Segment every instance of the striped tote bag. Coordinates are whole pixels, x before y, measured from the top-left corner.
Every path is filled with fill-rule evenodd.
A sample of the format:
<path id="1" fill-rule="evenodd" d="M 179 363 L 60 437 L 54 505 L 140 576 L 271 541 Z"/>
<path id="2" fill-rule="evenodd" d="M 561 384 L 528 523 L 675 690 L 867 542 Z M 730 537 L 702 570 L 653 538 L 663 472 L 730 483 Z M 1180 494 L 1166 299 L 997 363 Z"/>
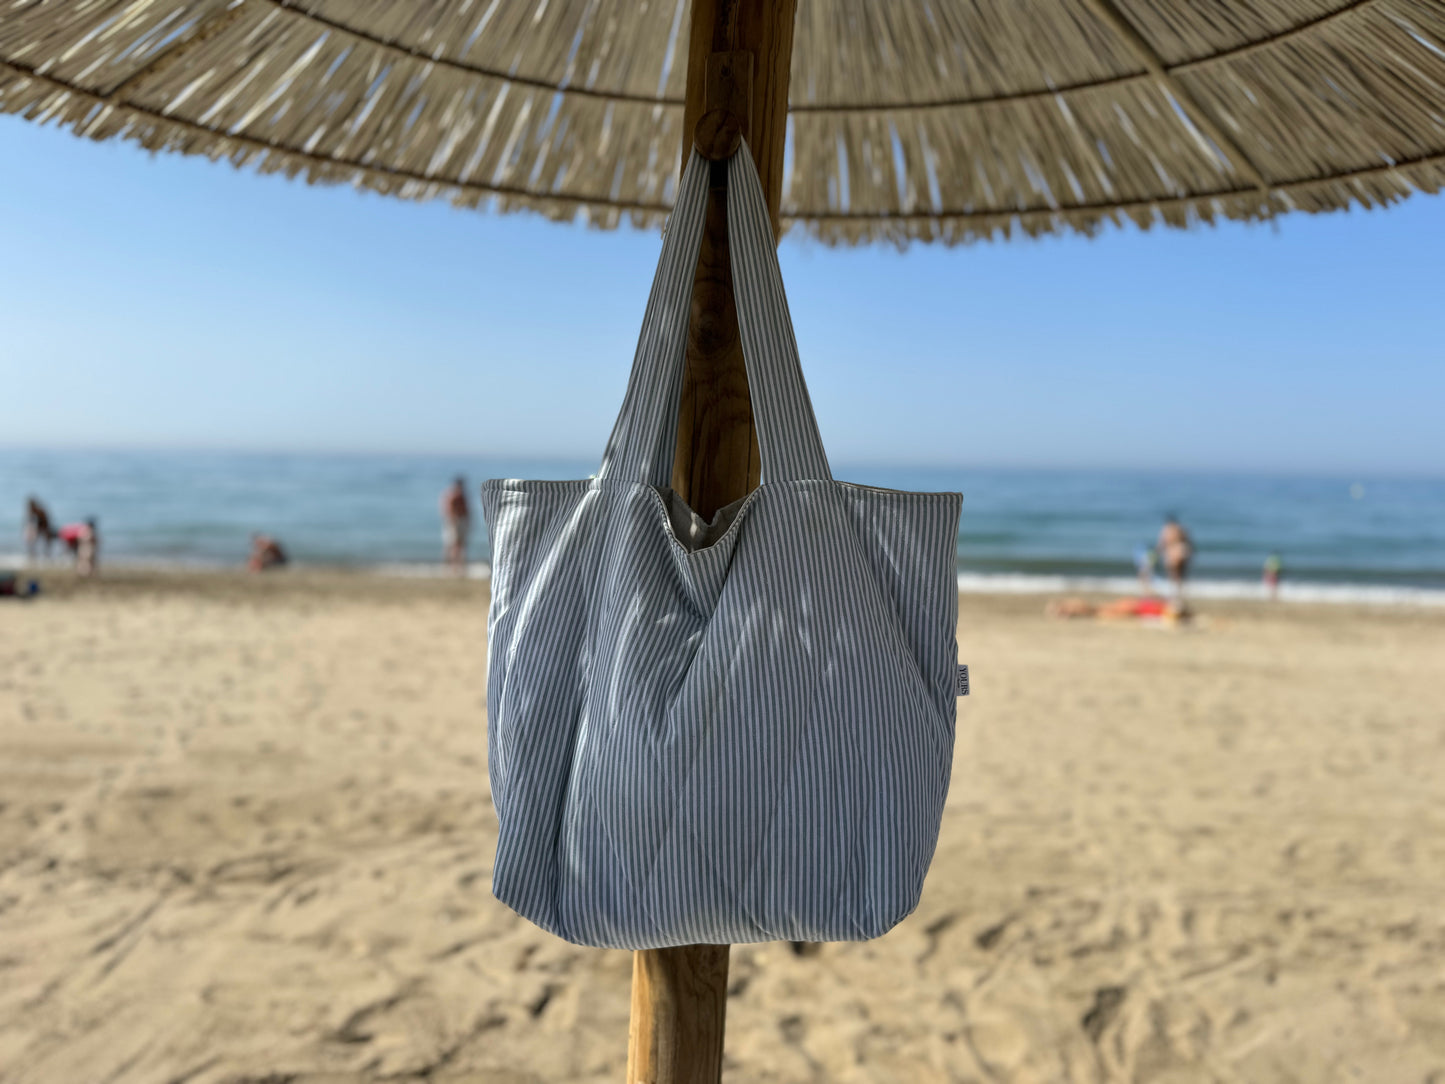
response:
<path id="1" fill-rule="evenodd" d="M 690 298 L 708 187 L 707 164 L 695 154 L 683 176 L 649 301 L 625 399 L 595 478 L 569 482 L 492 480 L 482 490 L 493 560 L 488 655 L 489 773 L 501 831 L 492 875 L 495 895 L 532 922 L 576 944 L 635 949 L 695 943 L 860 940 L 885 933 L 915 908 L 935 845 L 950 774 L 955 716 L 956 537 L 961 496 L 883 490 L 833 481 L 802 376 L 764 198 L 746 145 L 728 164 L 728 223 L 738 317 L 761 454 L 761 486 L 705 524 L 670 488 Z"/>

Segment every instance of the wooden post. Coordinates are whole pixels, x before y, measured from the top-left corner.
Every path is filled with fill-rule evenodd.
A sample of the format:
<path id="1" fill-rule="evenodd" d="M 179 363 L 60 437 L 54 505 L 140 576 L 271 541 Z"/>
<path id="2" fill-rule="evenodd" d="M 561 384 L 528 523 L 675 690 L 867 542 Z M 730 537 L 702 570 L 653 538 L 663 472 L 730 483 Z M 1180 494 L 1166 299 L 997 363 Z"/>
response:
<path id="1" fill-rule="evenodd" d="M 726 228 L 726 191 L 715 168 L 695 282 L 673 478 L 674 489 L 704 518 L 758 486 L 760 463 L 733 298 Z M 744 128 L 778 236 L 789 79 L 796 0 L 693 0 L 682 152 L 685 164 L 708 108 L 709 66 L 712 70 L 712 104 L 738 110 L 738 74 L 749 62 L 732 54 L 751 53 L 750 107 Z M 716 1084 L 720 1080 L 724 1040 L 729 946 L 696 945 L 635 952 L 634 960 L 627 1084 Z M 710 115 L 700 134 L 709 142 L 727 138 L 726 120 Z"/>

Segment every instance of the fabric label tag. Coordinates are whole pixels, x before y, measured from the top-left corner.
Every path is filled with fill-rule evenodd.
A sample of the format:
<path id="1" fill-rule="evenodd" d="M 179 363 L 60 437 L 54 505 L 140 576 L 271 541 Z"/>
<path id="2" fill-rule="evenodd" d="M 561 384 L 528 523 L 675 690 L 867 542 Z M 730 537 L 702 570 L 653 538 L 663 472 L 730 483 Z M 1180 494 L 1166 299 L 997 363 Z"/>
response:
<path id="1" fill-rule="evenodd" d="M 959 664 L 957 667 L 957 671 L 955 692 L 957 697 L 961 697 L 969 695 L 969 669 L 967 665 Z"/>

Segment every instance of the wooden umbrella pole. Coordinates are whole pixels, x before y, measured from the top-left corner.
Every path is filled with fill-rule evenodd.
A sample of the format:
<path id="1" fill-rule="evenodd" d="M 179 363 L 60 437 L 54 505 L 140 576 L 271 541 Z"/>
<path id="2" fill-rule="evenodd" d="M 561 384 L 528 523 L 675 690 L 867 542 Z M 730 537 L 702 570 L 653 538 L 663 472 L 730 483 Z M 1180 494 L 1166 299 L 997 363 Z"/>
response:
<path id="1" fill-rule="evenodd" d="M 756 487 L 760 478 L 760 462 L 733 296 L 726 227 L 726 191 L 715 168 L 694 287 L 673 486 L 704 519 Z M 777 237 L 778 233 L 795 0 L 692 0 L 683 149 L 684 165 L 696 138 L 719 147 L 728 141 L 730 122 L 739 121 L 755 158 Z M 720 1080 L 724 1040 L 729 945 L 694 945 L 636 952 L 634 958 L 627 1084 L 716 1084 Z"/>

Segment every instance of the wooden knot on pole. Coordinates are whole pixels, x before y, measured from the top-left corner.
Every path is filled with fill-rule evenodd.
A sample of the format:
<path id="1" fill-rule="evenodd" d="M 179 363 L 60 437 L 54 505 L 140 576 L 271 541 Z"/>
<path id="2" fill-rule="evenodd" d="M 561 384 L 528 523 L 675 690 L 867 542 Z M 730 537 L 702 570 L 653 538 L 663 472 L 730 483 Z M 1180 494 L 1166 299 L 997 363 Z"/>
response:
<path id="1" fill-rule="evenodd" d="M 753 53 L 739 50 L 712 53 L 707 58 L 704 110 L 694 129 L 694 145 L 702 156 L 711 161 L 724 161 L 734 154 L 749 131 L 751 119 L 753 68 Z"/>

